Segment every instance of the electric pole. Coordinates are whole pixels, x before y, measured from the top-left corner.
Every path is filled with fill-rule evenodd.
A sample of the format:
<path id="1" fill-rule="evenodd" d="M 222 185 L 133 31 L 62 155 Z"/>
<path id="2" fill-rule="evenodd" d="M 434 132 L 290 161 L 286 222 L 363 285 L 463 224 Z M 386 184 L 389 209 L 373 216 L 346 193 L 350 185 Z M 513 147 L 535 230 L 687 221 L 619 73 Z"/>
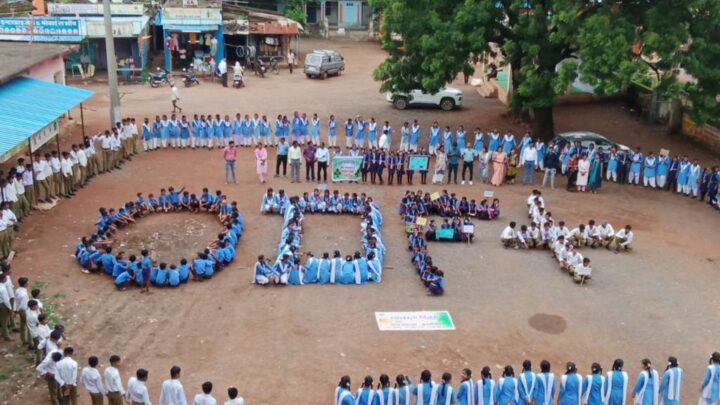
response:
<path id="1" fill-rule="evenodd" d="M 117 66 L 112 27 L 110 0 L 103 0 L 103 8 L 105 32 L 106 55 L 108 75 L 108 82 L 110 102 L 110 115 L 111 127 L 114 127 L 116 123 L 121 121 L 120 104 L 117 75 Z"/>

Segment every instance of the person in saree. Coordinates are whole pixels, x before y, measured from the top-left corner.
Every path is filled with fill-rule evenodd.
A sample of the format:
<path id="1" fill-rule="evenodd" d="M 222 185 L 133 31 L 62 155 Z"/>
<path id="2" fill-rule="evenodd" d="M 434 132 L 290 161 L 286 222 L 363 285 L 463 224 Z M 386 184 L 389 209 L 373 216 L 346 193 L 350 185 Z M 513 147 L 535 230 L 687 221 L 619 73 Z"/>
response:
<path id="1" fill-rule="evenodd" d="M 502 147 L 498 147 L 496 151 L 492 155 L 491 159 L 493 168 L 493 175 L 491 179 L 491 184 L 495 186 L 501 186 L 503 183 L 508 162 L 508 158 L 507 154 L 503 151 Z"/>

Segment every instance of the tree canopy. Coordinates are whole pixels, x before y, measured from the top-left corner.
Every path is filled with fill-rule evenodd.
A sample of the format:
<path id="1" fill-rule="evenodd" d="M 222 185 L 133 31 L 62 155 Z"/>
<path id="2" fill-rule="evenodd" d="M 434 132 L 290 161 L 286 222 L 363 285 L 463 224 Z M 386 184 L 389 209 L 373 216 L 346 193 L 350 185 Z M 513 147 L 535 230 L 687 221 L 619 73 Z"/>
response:
<path id="1" fill-rule="evenodd" d="M 557 99 L 577 77 L 592 85 L 598 95 L 618 93 L 633 81 L 651 77 L 654 89 L 664 95 L 683 94 L 692 103 L 692 117 L 701 124 L 720 114 L 717 97 L 720 92 L 720 2 L 716 0 L 468 0 L 370 0 L 382 10 L 383 48 L 389 53 L 388 57 L 374 72 L 375 79 L 382 82 L 381 90 L 408 91 L 417 88 L 433 93 L 463 71 L 472 73 L 473 67 L 467 62 L 471 56 L 491 52 L 490 43 L 497 44 L 505 60 L 512 68 L 513 90 L 510 107 L 516 114 L 529 113 L 533 116 L 535 135 L 547 138 L 553 135 L 553 107 Z M 676 76 L 682 68 L 696 79 L 696 83 L 679 84 Z"/>

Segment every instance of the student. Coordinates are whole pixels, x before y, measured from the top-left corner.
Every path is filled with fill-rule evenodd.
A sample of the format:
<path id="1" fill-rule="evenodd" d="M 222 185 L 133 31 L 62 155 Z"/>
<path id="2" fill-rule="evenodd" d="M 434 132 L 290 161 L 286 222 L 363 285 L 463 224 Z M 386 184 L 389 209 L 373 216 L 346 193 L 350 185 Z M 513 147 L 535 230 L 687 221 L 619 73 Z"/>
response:
<path id="1" fill-rule="evenodd" d="M 197 394 L 194 398 L 194 405 L 216 405 L 217 403 L 215 399 L 211 394 L 213 385 L 210 381 L 203 383 L 201 387 L 202 393 Z"/>
<path id="2" fill-rule="evenodd" d="M 591 278 L 592 269 L 590 266 L 590 258 L 584 257 L 581 265 L 575 267 L 573 277 L 575 282 L 581 284 L 585 281 Z"/>
<path id="3" fill-rule="evenodd" d="M 57 373 L 55 377 L 58 383 L 62 399 L 64 404 L 77 404 L 77 386 L 78 364 L 71 358 L 75 350 L 71 347 L 66 347 L 63 351 L 63 358 L 55 364 Z"/>
<path id="4" fill-rule="evenodd" d="M 351 388 L 351 382 L 350 377 L 346 375 L 347 376 L 342 376 L 335 391 L 334 396 L 334 405 L 355 405 L 355 400 L 350 390 Z"/>
<path id="5" fill-rule="evenodd" d="M 576 367 L 574 363 L 568 362 L 566 366 L 566 373 L 561 377 L 560 386 L 558 397 L 558 405 L 578 405 L 582 399 L 582 392 L 583 384 L 582 377 L 578 376 Z"/>
<path id="6" fill-rule="evenodd" d="M 515 230 L 516 224 L 513 220 L 503 231 L 500 236 L 501 243 L 503 244 L 503 247 L 507 248 L 512 247 L 518 249 L 518 238 L 517 233 Z"/>
<path id="7" fill-rule="evenodd" d="M 495 391 L 496 384 L 492 377 L 491 371 L 490 367 L 486 366 L 481 370 L 481 379 L 477 381 L 476 385 L 477 387 L 477 395 L 476 397 L 478 405 L 492 405 L 495 403 L 496 393 L 496 389 Z"/>
<path id="8" fill-rule="evenodd" d="M 476 386 L 472 379 L 472 372 L 469 368 L 464 368 L 461 373 L 461 382 L 459 386 L 456 399 L 458 405 L 475 405 L 476 403 L 475 396 L 477 392 Z"/>
<path id="9" fill-rule="evenodd" d="M 121 359 L 118 355 L 112 355 L 109 360 L 111 364 L 104 371 L 104 381 L 107 392 L 108 402 L 109 405 L 123 405 L 123 396 L 125 395 L 125 391 L 123 387 L 117 367 L 120 365 Z"/>
<path id="10" fill-rule="evenodd" d="M 159 405 L 182 405 L 187 404 L 184 391 L 181 381 L 180 383 L 181 368 L 177 366 L 172 366 L 170 370 L 170 379 L 166 380 L 162 383 L 161 391 L 159 401 Z"/>
<path id="11" fill-rule="evenodd" d="M 373 389 L 373 378 L 370 376 L 366 376 L 361 386 L 358 390 L 355 397 L 355 405 L 376 405 L 377 403 L 376 393 Z"/>
<path id="12" fill-rule="evenodd" d="M 632 248 L 630 246 L 633 241 L 634 234 L 633 234 L 631 225 L 626 225 L 624 228 L 617 232 L 614 239 L 615 245 L 615 253 L 618 253 L 622 247 L 626 252 Z M 606 249 L 610 249 L 610 244 L 609 242 Z"/>
<path id="13" fill-rule="evenodd" d="M 720 399 L 720 352 L 713 352 L 710 358 L 708 366 L 701 384 L 700 399 L 699 401 L 700 405 L 716 405 Z"/>
<path id="14" fill-rule="evenodd" d="M 411 392 L 416 398 L 416 405 L 436 405 L 437 391 L 437 387 L 431 378 L 431 372 L 428 370 L 422 370 L 419 383 L 411 388 Z"/>
<path id="15" fill-rule="evenodd" d="M 238 396 L 238 389 L 234 387 L 230 387 L 229 389 L 228 387 L 228 396 L 229 400 L 224 403 L 224 405 L 244 405 L 244 400 L 243 398 Z"/>
<path id="16" fill-rule="evenodd" d="M 437 391 L 435 403 L 438 405 L 454 405 L 456 402 L 455 396 L 453 388 L 451 384 L 452 377 L 450 373 L 446 372 L 442 374 L 441 383 L 437 385 Z"/>
<path id="17" fill-rule="evenodd" d="M 534 397 L 536 389 L 537 383 L 537 379 L 536 375 L 532 371 L 532 364 L 530 360 L 524 360 L 522 366 L 523 370 L 518 379 L 518 392 L 520 399 L 525 402 L 523 403 L 530 404 Z"/>
<path id="18" fill-rule="evenodd" d="M 663 405 L 680 405 L 680 396 L 683 370 L 679 368 L 677 358 L 670 356 L 668 359 L 668 364 L 661 383 L 659 391 L 660 400 Z"/>
<path id="19" fill-rule="evenodd" d="M 555 393 L 555 375 L 550 372 L 551 366 L 547 360 L 543 360 L 540 364 L 541 372 L 536 375 L 536 379 L 537 383 L 535 388 L 533 400 L 535 405 L 549 405 L 553 404 L 553 400 Z"/>
<path id="20" fill-rule="evenodd" d="M 603 405 L 604 401 L 603 402 L 604 397 L 606 382 L 605 378 L 602 374 L 602 367 L 597 363 L 593 363 L 591 366 L 591 374 L 586 376 L 585 381 L 583 384 L 583 404 L 588 405 Z"/>
<path id="21" fill-rule="evenodd" d="M 58 351 L 53 352 L 48 354 L 36 368 L 37 375 L 45 380 L 47 384 L 50 400 L 51 405 L 58 405 L 62 401 L 59 383 L 56 377 L 57 371 L 57 363 L 62 360 L 62 353 Z M 110 405 L 116 405 L 115 403 Z"/>
<path id="22" fill-rule="evenodd" d="M 81 381 L 84 387 L 90 396 L 92 405 L 103 405 L 103 399 L 107 392 L 101 378 L 99 371 L 97 370 L 98 360 L 97 356 L 90 356 L 88 359 L 88 366 L 83 368 L 81 375 Z"/>
<path id="23" fill-rule="evenodd" d="M 141 368 L 136 371 L 136 375 L 128 380 L 126 397 L 126 401 L 134 405 L 151 405 L 148 390 L 145 384 L 149 374 L 147 370 Z"/>
<path id="24" fill-rule="evenodd" d="M 506 404 L 510 403 L 517 404 L 520 400 L 517 380 L 512 366 L 508 365 L 504 368 L 502 376 L 498 381 L 497 385 L 496 402 L 500 404 Z"/>
<path id="25" fill-rule="evenodd" d="M 638 376 L 636 383 L 632 391 L 634 402 L 637 405 L 658 405 L 659 397 L 659 380 L 657 371 L 653 370 L 651 361 L 648 359 L 643 359 L 641 362 L 641 371 Z"/>
<path id="26" fill-rule="evenodd" d="M 395 396 L 394 389 L 390 385 L 389 375 L 384 374 L 380 374 L 378 388 L 376 391 L 376 401 L 377 405 L 395 405 Z"/>
<path id="27" fill-rule="evenodd" d="M 612 370 L 607 373 L 607 383 L 605 395 L 606 401 L 606 405 L 626 405 L 626 400 L 629 378 L 627 373 L 623 371 L 624 361 L 621 359 L 615 359 Z"/>

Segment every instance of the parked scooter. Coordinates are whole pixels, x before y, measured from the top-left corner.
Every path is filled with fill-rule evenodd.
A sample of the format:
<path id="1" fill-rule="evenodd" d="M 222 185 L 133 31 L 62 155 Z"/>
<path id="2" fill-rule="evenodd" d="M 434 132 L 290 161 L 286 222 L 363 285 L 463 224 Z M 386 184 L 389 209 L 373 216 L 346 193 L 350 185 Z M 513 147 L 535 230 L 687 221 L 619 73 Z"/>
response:
<path id="1" fill-rule="evenodd" d="M 243 74 L 243 69 L 239 62 L 236 62 L 233 68 L 233 86 L 234 88 L 238 88 L 245 87 L 244 79 Z"/>
<path id="2" fill-rule="evenodd" d="M 191 64 L 188 69 L 183 68 L 184 76 L 183 82 L 184 82 L 185 87 L 190 87 L 194 85 L 198 85 L 200 84 L 197 78 L 196 77 L 194 70 L 193 65 Z"/>
<path id="3" fill-rule="evenodd" d="M 254 66 L 255 64 L 255 74 L 261 77 L 262 78 L 264 78 L 265 74 L 267 71 L 267 66 L 265 62 L 261 59 L 257 57 Z"/>
<path id="4" fill-rule="evenodd" d="M 158 67 L 156 73 L 150 73 L 150 83 L 151 87 L 155 88 L 166 85 L 170 84 L 172 80 L 172 74 L 166 70 L 162 69 Z"/>

